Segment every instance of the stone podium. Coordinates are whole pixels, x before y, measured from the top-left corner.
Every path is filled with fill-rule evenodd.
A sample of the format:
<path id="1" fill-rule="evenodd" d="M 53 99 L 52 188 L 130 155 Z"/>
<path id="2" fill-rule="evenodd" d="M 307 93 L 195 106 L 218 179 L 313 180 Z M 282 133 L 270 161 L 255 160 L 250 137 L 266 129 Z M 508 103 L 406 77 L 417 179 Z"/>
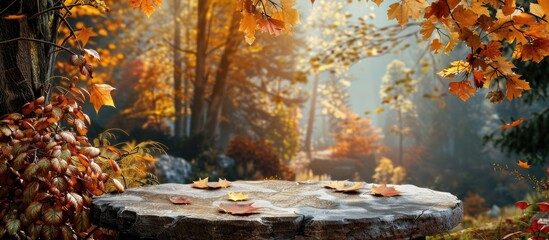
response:
<path id="1" fill-rule="evenodd" d="M 235 181 L 230 188 L 213 190 L 195 189 L 189 184 L 164 184 L 153 186 L 129 189 L 122 194 L 108 194 L 94 198 L 91 213 L 93 224 L 103 227 L 119 231 L 121 239 L 422 239 L 427 236 L 445 232 L 453 228 L 462 221 L 463 214 L 462 203 L 453 195 L 411 185 L 395 185 L 396 189 L 403 193 L 399 196 L 389 197 L 374 196 L 368 193 L 372 184 L 365 184 L 363 188 L 353 193 L 341 193 L 323 187 L 327 182 L 252 181 Z M 229 203 L 226 196 L 230 192 L 242 192 L 249 195 L 249 200 L 242 203 L 254 202 L 253 207 L 261 207 L 258 212 L 242 216 L 219 212 L 218 207 L 220 203 Z M 191 200 L 190 205 L 175 205 L 170 202 L 169 197 L 182 196 Z"/>

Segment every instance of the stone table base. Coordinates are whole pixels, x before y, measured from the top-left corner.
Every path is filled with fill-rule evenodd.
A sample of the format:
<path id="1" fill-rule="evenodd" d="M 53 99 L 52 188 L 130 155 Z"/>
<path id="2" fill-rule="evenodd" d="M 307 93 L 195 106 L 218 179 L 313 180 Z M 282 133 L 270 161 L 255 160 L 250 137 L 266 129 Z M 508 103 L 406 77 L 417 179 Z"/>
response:
<path id="1" fill-rule="evenodd" d="M 327 182 L 314 182 L 300 183 L 284 181 L 236 181 L 228 189 L 206 190 L 192 188 L 190 184 L 166 184 L 130 189 L 121 194 L 108 194 L 94 199 L 92 206 L 92 222 L 99 226 L 119 231 L 122 238 L 133 239 L 414 239 L 447 231 L 459 224 L 462 220 L 462 203 L 454 195 L 409 185 L 397 185 L 396 189 L 402 192 L 402 196 L 388 197 L 373 196 L 369 194 L 370 183 L 355 193 L 339 193 L 322 187 Z M 249 194 L 250 200 L 245 202 L 254 202 L 253 206 L 262 208 L 258 213 L 242 216 L 235 216 L 217 211 L 220 203 L 229 203 L 226 199 L 229 192 L 243 192 Z M 172 196 L 184 196 L 193 202 L 189 205 L 173 205 L 168 198 Z"/>

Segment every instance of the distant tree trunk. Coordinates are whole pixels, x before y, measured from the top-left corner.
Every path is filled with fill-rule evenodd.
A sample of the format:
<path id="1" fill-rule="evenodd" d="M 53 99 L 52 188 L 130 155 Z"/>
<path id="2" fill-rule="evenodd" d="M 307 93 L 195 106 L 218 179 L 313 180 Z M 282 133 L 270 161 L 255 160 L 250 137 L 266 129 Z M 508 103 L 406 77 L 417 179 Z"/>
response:
<path id="1" fill-rule="evenodd" d="M 0 9 L 3 13 L 0 19 L 0 116 L 10 112 L 18 111 L 23 104 L 42 96 L 48 97 L 49 92 L 56 47 L 50 44 L 29 40 L 34 39 L 53 43 L 57 42 L 57 30 L 59 19 L 56 14 L 59 11 L 49 11 L 30 19 L 34 14 L 53 7 L 57 1 L 53 0 L 27 1 L 9 0 L 1 0 Z M 17 20 L 8 20 L 3 17 L 11 14 L 16 15 L 22 14 L 27 16 Z"/>
<path id="2" fill-rule="evenodd" d="M 205 131 L 208 139 L 214 139 L 219 126 L 219 122 L 227 85 L 227 81 L 228 73 L 231 62 L 231 58 L 236 51 L 238 47 L 240 40 L 236 35 L 237 34 L 239 19 L 238 17 L 239 13 L 234 11 L 227 36 L 227 39 L 225 44 L 225 48 L 221 56 L 221 59 L 215 77 L 215 82 L 212 93 L 210 97 L 210 106 L 209 104 Z"/>
<path id="3" fill-rule="evenodd" d="M 191 127 L 190 134 L 194 135 L 203 131 L 204 125 L 205 101 L 205 88 L 207 80 L 206 71 L 207 44 L 206 40 L 207 26 L 207 16 L 209 1 L 207 0 L 198 0 L 197 23 L 197 35 L 196 42 L 197 40 L 195 75 L 194 90 L 191 109 Z"/>
<path id="4" fill-rule="evenodd" d="M 314 79 L 312 91 L 312 95 L 308 117 L 308 120 L 304 145 L 308 160 L 312 158 L 312 152 L 311 154 L 312 148 L 311 149 L 312 135 L 315 116 L 316 102 L 317 101 L 319 78 L 319 74 L 316 74 Z"/>
<path id="5" fill-rule="evenodd" d="M 399 107 L 398 111 L 398 115 L 399 133 L 399 164 L 397 165 L 402 166 L 403 164 L 403 139 L 402 126 L 403 128 L 402 119 L 402 111 Z"/>
<path id="6" fill-rule="evenodd" d="M 175 117 L 174 126 L 174 133 L 175 137 L 180 138 L 183 136 L 183 119 L 184 117 L 182 113 L 182 86 L 182 58 L 179 49 L 181 49 L 181 28 L 179 20 L 179 16 L 181 13 L 181 0 L 174 0 L 173 5 L 174 33 L 173 51 L 174 75 L 174 97 L 173 95 Z"/>

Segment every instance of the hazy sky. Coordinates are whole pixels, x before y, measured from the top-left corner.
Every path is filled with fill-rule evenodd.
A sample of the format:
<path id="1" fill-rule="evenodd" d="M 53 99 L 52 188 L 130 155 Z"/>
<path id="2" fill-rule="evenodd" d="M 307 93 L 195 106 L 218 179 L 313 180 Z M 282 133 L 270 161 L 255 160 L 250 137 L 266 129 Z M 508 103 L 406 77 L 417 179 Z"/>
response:
<path id="1" fill-rule="evenodd" d="M 407 61 L 402 57 L 407 55 L 406 52 L 400 55 L 389 54 L 379 57 L 365 59 L 353 66 L 350 71 L 353 78 L 348 91 L 350 95 L 350 102 L 352 110 L 362 116 L 365 111 L 371 111 L 381 106 L 381 101 L 379 95 L 379 90 L 382 78 L 385 73 L 386 67 L 392 60 L 399 59 L 405 62 Z M 375 14 L 375 18 L 366 20 L 378 27 L 394 24 L 397 21 L 388 21 L 386 13 L 390 2 L 384 2 L 379 7 L 374 3 L 371 2 L 367 3 L 363 1 L 359 2 L 349 4 L 346 10 L 353 15 L 350 21 L 355 21 L 359 17 L 367 16 L 371 14 Z M 301 21 L 304 22 L 309 13 L 314 6 L 307 0 L 298 1 L 298 7 L 301 14 Z M 375 126 L 382 127 L 379 123 L 383 118 L 383 114 L 379 115 L 374 114 L 369 116 L 372 119 Z M 407 51 L 414 51 L 414 44 Z M 322 1 L 334 1 L 332 0 L 317 0 L 317 2 Z"/>

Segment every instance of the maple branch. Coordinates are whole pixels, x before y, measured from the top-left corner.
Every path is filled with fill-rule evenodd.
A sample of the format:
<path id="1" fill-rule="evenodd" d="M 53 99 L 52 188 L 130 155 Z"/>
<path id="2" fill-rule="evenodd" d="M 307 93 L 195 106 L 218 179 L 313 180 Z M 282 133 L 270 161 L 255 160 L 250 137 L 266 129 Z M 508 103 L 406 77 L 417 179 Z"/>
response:
<path id="1" fill-rule="evenodd" d="M 0 45 L 16 41 L 29 41 L 42 43 L 46 44 L 51 45 L 64 50 L 74 55 L 78 55 L 76 53 L 71 50 L 67 48 L 54 43 L 42 40 L 30 38 L 20 37 L 18 38 L 16 38 L 0 42 Z"/>

